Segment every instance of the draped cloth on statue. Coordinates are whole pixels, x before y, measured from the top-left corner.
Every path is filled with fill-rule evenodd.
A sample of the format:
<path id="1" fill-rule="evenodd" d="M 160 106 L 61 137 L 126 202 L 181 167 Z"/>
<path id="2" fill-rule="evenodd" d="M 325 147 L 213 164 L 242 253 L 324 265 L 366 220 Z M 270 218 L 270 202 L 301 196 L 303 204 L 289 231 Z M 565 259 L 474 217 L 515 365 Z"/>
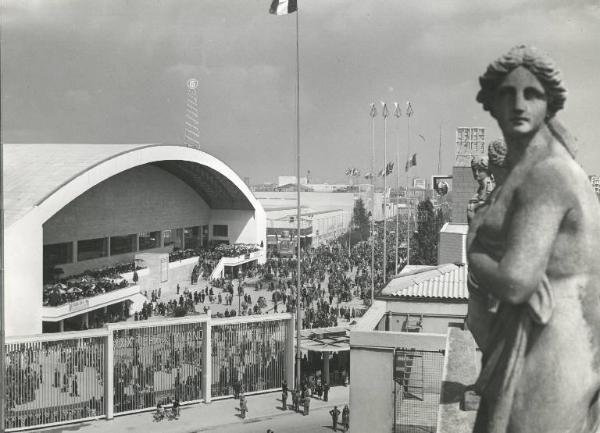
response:
<path id="1" fill-rule="evenodd" d="M 528 347 L 531 343 L 532 327 L 537 326 L 544 326 L 550 320 L 554 306 L 554 297 L 548 280 L 545 275 L 539 287 L 527 304 L 514 305 L 501 303 L 492 325 L 484 353 L 482 371 L 475 386 L 478 393 L 484 397 L 485 410 L 480 410 L 478 414 L 475 431 L 483 431 L 491 433 L 506 433 L 513 403 L 516 386 L 520 379 Z"/>

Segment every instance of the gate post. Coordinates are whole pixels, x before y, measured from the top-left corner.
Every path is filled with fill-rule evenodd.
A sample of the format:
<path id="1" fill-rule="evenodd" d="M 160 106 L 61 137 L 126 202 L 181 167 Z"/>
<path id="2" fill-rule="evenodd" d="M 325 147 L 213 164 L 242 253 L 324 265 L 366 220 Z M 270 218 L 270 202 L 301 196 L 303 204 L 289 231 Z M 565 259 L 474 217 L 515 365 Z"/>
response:
<path id="1" fill-rule="evenodd" d="M 113 419 L 114 415 L 114 346 L 113 331 L 107 324 L 107 329 L 108 333 L 106 337 L 105 352 L 104 375 L 105 380 L 104 383 L 104 391 L 105 411 L 107 419 Z"/>
<path id="2" fill-rule="evenodd" d="M 212 351 L 211 322 L 211 314 L 209 309 L 207 320 L 202 323 L 203 344 L 202 347 L 202 365 L 203 369 L 202 374 L 202 389 L 204 401 L 206 403 L 210 403 L 212 392 L 211 388 L 212 382 Z"/>

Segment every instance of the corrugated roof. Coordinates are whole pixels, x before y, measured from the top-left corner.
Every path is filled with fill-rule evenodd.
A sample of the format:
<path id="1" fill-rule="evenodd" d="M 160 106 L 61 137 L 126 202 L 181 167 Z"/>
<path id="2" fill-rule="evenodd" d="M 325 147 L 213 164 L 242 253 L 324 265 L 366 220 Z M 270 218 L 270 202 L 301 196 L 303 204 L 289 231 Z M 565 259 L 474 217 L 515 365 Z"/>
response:
<path id="1" fill-rule="evenodd" d="M 446 223 L 439 232 L 444 233 L 453 233 L 466 235 L 468 231 L 468 224 L 448 223 Z"/>
<path id="2" fill-rule="evenodd" d="M 468 270 L 466 265 L 446 264 L 436 266 L 424 266 L 420 267 L 414 266 L 407 270 L 391 281 L 388 284 L 381 292 L 381 296 L 388 296 L 400 298 L 418 298 L 441 299 L 468 300 L 467 279 L 467 274 Z"/>

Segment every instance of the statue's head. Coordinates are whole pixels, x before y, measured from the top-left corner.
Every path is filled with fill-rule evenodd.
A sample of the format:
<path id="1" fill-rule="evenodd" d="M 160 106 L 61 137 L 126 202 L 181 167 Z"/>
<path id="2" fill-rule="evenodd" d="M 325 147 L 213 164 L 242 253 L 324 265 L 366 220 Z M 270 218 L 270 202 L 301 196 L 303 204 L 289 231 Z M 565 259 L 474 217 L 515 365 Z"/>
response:
<path id="1" fill-rule="evenodd" d="M 482 184 L 485 179 L 490 175 L 488 164 L 488 159 L 484 156 L 474 156 L 471 161 L 471 167 L 473 174 L 474 179 L 479 183 Z"/>
<path id="2" fill-rule="evenodd" d="M 527 69 L 539 82 L 544 88 L 547 101 L 547 110 L 546 117 L 551 118 L 564 106 L 567 92 L 560 72 L 551 58 L 532 47 L 521 45 L 512 48 L 509 52 L 489 64 L 486 71 L 479 79 L 481 88 L 477 95 L 477 101 L 483 104 L 484 110 L 492 112 L 493 103 L 499 86 L 512 71 L 520 67 Z"/>
<path id="3" fill-rule="evenodd" d="M 508 162 L 507 158 L 508 154 L 508 149 L 504 139 L 496 139 L 489 143 L 488 148 L 488 157 L 489 169 L 494 178 L 494 181 L 498 184 L 502 184 L 508 171 Z"/>

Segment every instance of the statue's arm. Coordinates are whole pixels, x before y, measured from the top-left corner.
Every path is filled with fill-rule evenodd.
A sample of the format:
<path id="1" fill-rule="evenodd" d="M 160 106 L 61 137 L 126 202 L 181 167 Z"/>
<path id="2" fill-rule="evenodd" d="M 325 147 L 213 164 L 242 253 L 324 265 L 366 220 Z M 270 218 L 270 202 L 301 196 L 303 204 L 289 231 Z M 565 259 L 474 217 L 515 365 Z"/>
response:
<path id="1" fill-rule="evenodd" d="M 518 304 L 526 302 L 537 288 L 545 272 L 549 258 L 563 218 L 569 207 L 569 198 L 573 192 L 568 192 L 568 179 L 560 169 L 548 164 L 544 164 L 533 169 L 525 182 L 516 190 L 511 204 L 512 212 L 507 212 L 508 223 L 505 254 L 499 262 L 495 260 L 482 249 L 476 239 L 469 253 L 470 270 L 474 272 L 483 287 L 504 302 Z"/>

